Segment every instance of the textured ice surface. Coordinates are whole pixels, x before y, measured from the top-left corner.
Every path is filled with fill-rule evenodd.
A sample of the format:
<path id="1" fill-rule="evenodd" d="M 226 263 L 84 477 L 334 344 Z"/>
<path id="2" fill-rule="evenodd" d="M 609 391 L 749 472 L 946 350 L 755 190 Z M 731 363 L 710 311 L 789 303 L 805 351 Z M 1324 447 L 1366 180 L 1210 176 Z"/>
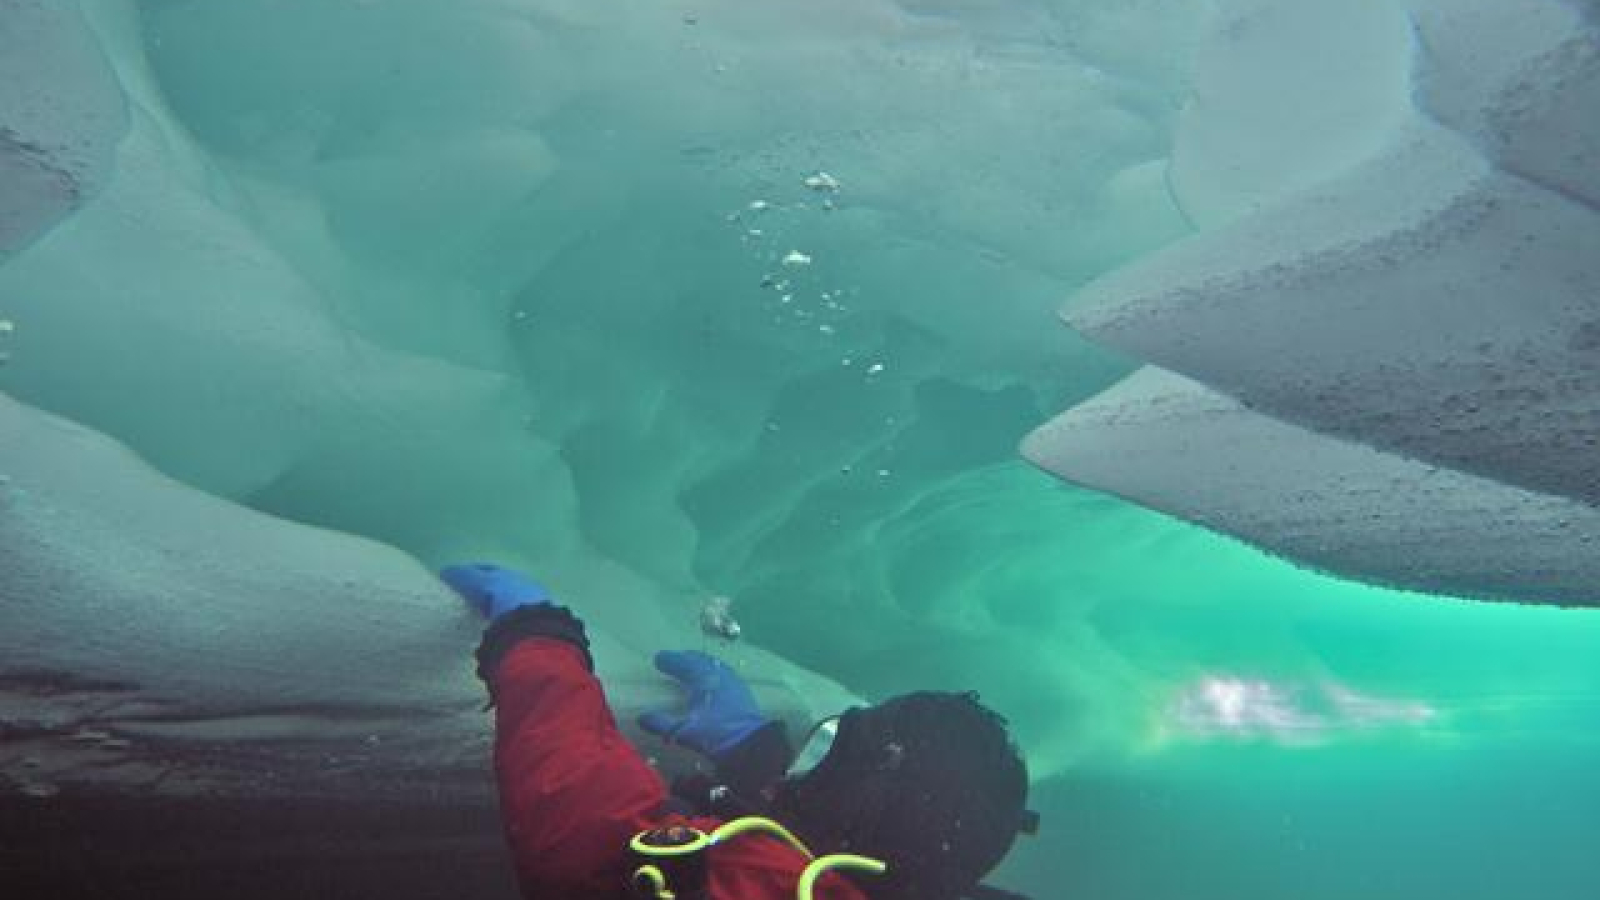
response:
<path id="1" fill-rule="evenodd" d="M 1206 232 L 1087 288 L 1068 319 L 1089 336 L 1212 385 L 1270 413 L 1320 430 L 1533 489 L 1600 502 L 1600 451 L 1600 409 L 1600 259 L 1592 252 L 1600 232 L 1600 212 L 1489 166 L 1463 138 L 1418 118 L 1371 161 L 1230 226 Z"/>
<path id="2" fill-rule="evenodd" d="M 1437 0 L 1414 4 L 1413 16 L 1423 44 L 1416 79 L 1418 107 L 1474 141 L 1492 160 L 1509 171 L 1591 207 L 1600 206 L 1600 45 L 1596 5 L 1585 0 L 1539 3 L 1476 3 L 1471 0 Z"/>
<path id="3" fill-rule="evenodd" d="M 255 737 L 361 745 L 367 738 L 391 742 L 369 753 L 412 753 L 446 769 L 470 767 L 483 721 L 472 712 L 478 696 L 458 649 L 472 643 L 473 626 L 441 585 L 414 561 L 371 542 L 276 520 L 177 484 L 151 470 L 127 450 L 79 426 L 0 397 L 0 456 L 6 481 L 0 493 L 0 621 L 8 643 L 0 684 L 5 694 L 48 698 L 45 710 L 31 716 L 8 708 L 4 725 L 16 734 L 69 740 L 84 730 L 147 736 L 187 735 L 214 742 Z M 181 751 L 175 760 L 137 740 L 122 755 L 151 755 L 185 771 Z M 92 763 L 85 772 L 59 772 L 58 779 L 96 779 Z"/>
<path id="4" fill-rule="evenodd" d="M 1409 68 L 1386 63 L 1392 78 L 1347 80 L 1324 60 L 1317 30 L 1286 7 L 1222 15 L 1203 85 L 1244 84 L 1251 90 L 1202 93 L 1178 134 L 1179 186 L 1187 204 L 1201 210 L 1202 232 L 1087 286 L 1065 314 L 1079 332 L 1227 394 L 1252 410 L 1329 437 L 1382 450 L 1377 478 L 1398 458 L 1472 477 L 1429 491 L 1438 508 L 1475 509 L 1485 480 L 1550 496 L 1533 504 L 1551 510 L 1571 501 L 1593 508 L 1600 499 L 1600 215 L 1589 196 L 1594 144 L 1593 86 L 1599 30 L 1583 5 L 1533 2 L 1493 5 L 1418 2 L 1414 28 L 1401 16 L 1299 3 L 1341 22 L 1337 33 L 1367 34 L 1369 46 L 1410 48 Z M 1332 516 L 1295 541 L 1236 511 L 1240 505 L 1262 511 L 1279 501 L 1263 486 L 1251 500 L 1226 491 L 1173 493 L 1111 459 L 1089 463 L 1079 442 L 1072 453 L 1053 453 L 1045 436 L 1069 434 L 1058 426 L 1036 438 L 1032 453 L 1069 478 L 1131 495 L 1331 570 L 1424 589 L 1442 589 L 1438 560 L 1408 569 L 1408 557 L 1357 538 L 1359 517 Z M 1576 601 L 1578 581 L 1558 590 L 1542 544 L 1519 544 L 1527 559 L 1493 573 L 1463 566 L 1451 592 L 1536 601 Z M 1510 546 L 1481 514 L 1475 527 L 1417 526 L 1463 561 L 1488 542 L 1498 555 Z M 1334 111 L 1316 126 L 1337 136 L 1327 157 L 1293 152 L 1307 137 L 1306 108 Z M 1266 144 L 1275 158 L 1305 161 L 1289 175 L 1242 176 Z M 1570 545 L 1572 575 L 1592 569 L 1600 546 Z M 1183 442 L 1189 423 L 1172 422 L 1172 441 Z M 1252 129 L 1227 127 L 1250 116 L 1259 117 Z M 1439 500 L 1459 489 L 1459 503 Z M 1295 105 L 1287 95 L 1318 99 Z"/>
<path id="5" fill-rule="evenodd" d="M 1411 110 L 1406 95 L 1395 88 L 1410 76 L 1413 38 L 1403 6 L 1391 3 L 1345 4 L 1313 0 L 1235 0 L 1217 5 L 1210 38 L 1196 55 L 1191 96 L 1179 118 L 1180 138 L 1173 149 L 1169 176 L 1173 192 L 1191 222 L 1209 228 L 1249 213 L 1365 159 L 1377 149 L 1395 123 Z"/>
<path id="6" fill-rule="evenodd" d="M 1233 399 L 1180 376 L 1150 367 L 1053 421 L 1030 437 L 1023 451 L 1048 468 L 1095 487 L 1227 533 L 1245 535 L 1260 546 L 1298 561 L 1368 581 L 1433 593 L 1580 605 L 1600 605 L 1600 510 L 1579 501 L 1529 491 L 1312 432 L 1254 412 Z"/>
<path id="7" fill-rule="evenodd" d="M 43 0 L 5 0 L 0 3 L 0 197 L 0 262 L 7 258 L 89 200 L 109 178 L 113 147 L 127 126 L 123 94 L 100 46 L 75 4 Z"/>
<path id="8" fill-rule="evenodd" d="M 46 67 L 23 68 L 0 91 L 0 123 L 29 121 L 22 106 L 39 98 L 54 109 L 111 95 L 128 113 L 97 147 L 98 172 L 76 213 L 0 266 L 1 386 L 20 401 L 110 436 L 174 480 L 245 508 L 390 544 L 431 565 L 466 558 L 502 559 L 537 573 L 595 624 L 608 681 L 623 693 L 666 690 L 645 661 L 661 646 L 699 644 L 697 609 L 709 594 L 737 597 L 744 658 L 758 677 L 814 684 L 764 654 L 772 646 L 878 694 L 924 686 L 975 687 L 1020 713 L 1039 773 L 1053 771 L 1107 732 L 1059 715 L 1063 705 L 1090 705 L 1082 665 L 1121 669 L 1103 647 L 1068 660 L 997 610 L 964 610 L 966 578 L 923 584 L 918 559 L 934 535 L 960 536 L 960 515 L 924 528 L 925 509 L 982 489 L 1044 407 L 1103 386 L 1120 365 L 1082 346 L 1069 358 L 1046 321 L 1061 288 L 1185 229 L 1163 183 L 1167 136 L 1196 14 L 1182 4 L 831 3 L 818 5 L 664 4 L 619 11 L 576 2 L 85 3 L 50 9 L 63 37 L 93 51 L 112 93 Z M 184 684 L 204 679 L 161 640 L 156 576 L 137 626 L 99 644 L 29 644 L 78 677 L 116 681 L 94 663 L 112 657 Z M 302 730 L 324 718 L 225 707 L 141 729 L 223 736 Z M 66 634 L 85 610 L 27 599 L 52 635 Z M 282 673 L 231 670 L 208 684 L 250 681 L 252 696 L 274 694 Z M 951 660 L 981 645 L 1008 662 L 1004 673 Z M 456 634 L 433 645 L 441 666 L 467 665 Z M 999 481 L 1020 498 L 1039 484 L 1012 470 Z M 819 709 L 842 703 L 835 688 L 806 687 Z M 292 634 L 296 590 L 289 592 L 278 637 Z M 356 639 L 340 618 L 318 640 Z M 313 704 L 320 690 L 301 677 L 293 688 Z M 181 595 L 211 597 L 204 577 Z M 1099 222 L 1061 235 L 1060 221 Z M 790 250 L 813 262 L 783 267 Z"/>
<path id="9" fill-rule="evenodd" d="M 375 542 L 269 517 L 173 482 L 103 436 L 0 396 L 0 626 L 8 645 L 0 676 L 0 729 L 46 743 L 45 755 L 76 749 L 51 765 L 55 779 L 147 782 L 174 770 L 173 788 L 199 781 L 224 790 L 250 790 L 264 760 L 233 761 L 236 771 L 217 759 L 153 740 L 225 745 L 265 741 L 286 761 L 321 745 L 357 749 L 370 777 L 415 769 L 410 777 L 443 779 L 482 768 L 486 722 L 469 655 L 482 625 L 450 591 L 412 558 Z M 590 623 L 597 664 L 622 723 L 647 748 L 655 743 L 632 730 L 637 713 L 676 701 L 674 690 L 647 662 L 654 644 L 621 643 L 608 628 L 640 613 L 573 599 Z M 737 654 L 765 707 L 798 727 L 851 701 L 843 691 L 751 648 Z M 659 620 L 652 638 L 664 646 L 694 646 L 693 624 Z M 277 789 L 319 777 L 290 768 L 278 776 Z M 108 756 L 142 763 L 124 771 L 105 761 Z M 0 768 L 11 774 L 18 757 L 5 753 Z"/>

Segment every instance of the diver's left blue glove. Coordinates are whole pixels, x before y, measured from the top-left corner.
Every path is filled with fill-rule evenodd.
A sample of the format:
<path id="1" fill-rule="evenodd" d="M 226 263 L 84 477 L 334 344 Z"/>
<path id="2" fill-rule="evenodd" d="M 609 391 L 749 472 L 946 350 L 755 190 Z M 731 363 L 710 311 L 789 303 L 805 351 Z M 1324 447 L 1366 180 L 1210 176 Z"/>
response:
<path id="1" fill-rule="evenodd" d="M 548 606 L 553 604 L 553 597 L 544 586 L 510 569 L 491 564 L 465 564 L 446 567 L 439 572 L 439 577 L 462 597 L 472 609 L 492 622 L 514 609 L 530 606 Z"/>
<path id="2" fill-rule="evenodd" d="M 688 711 L 681 715 L 660 711 L 647 712 L 638 719 L 641 728 L 668 740 L 684 744 L 716 760 L 720 759 L 768 723 L 744 680 L 727 664 L 707 654 L 694 651 L 676 652 L 662 651 L 655 656 L 655 664 L 659 670 L 677 680 L 689 691 Z"/>

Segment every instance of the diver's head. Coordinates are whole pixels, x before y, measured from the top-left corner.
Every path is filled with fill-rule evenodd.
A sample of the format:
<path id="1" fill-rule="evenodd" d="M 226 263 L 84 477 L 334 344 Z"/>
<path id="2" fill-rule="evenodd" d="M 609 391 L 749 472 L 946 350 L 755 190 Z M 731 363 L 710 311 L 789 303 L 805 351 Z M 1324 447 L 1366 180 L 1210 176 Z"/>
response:
<path id="1" fill-rule="evenodd" d="M 826 753 L 810 770 L 794 773 L 779 786 L 774 801 L 777 811 L 822 852 L 848 852 L 880 859 L 888 865 L 887 873 L 861 880 L 861 886 L 879 900 L 948 900 L 971 888 L 1006 855 L 1024 821 L 1028 781 L 1025 766 L 1003 719 L 979 703 L 974 694 L 922 692 L 899 696 L 875 707 L 852 709 L 824 727 L 834 729 Z"/>

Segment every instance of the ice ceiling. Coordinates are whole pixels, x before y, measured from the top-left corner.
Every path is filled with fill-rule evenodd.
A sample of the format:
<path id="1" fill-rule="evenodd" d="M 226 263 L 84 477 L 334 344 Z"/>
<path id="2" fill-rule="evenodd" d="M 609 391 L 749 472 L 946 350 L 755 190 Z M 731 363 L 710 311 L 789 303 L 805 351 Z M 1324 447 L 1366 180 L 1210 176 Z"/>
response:
<path id="1" fill-rule="evenodd" d="M 1174 192 L 1200 233 L 1085 290 L 1068 318 L 1083 334 L 1156 363 L 1040 432 L 1029 453 L 1069 478 L 1140 500 L 1348 576 L 1440 593 L 1590 606 L 1600 597 L 1600 165 L 1600 53 L 1593 4 L 1454 2 L 1397 5 L 1263 4 L 1227 18 L 1196 68 L 1196 99 L 1179 129 L 1171 171 Z"/>
<path id="2" fill-rule="evenodd" d="M 1066 488 L 1018 459 L 1024 436 L 1031 456 L 1063 475 L 1334 573 L 1421 591 L 1548 603 L 1595 603 L 1600 570 L 1594 441 L 1600 430 L 1595 19 L 1584 3 L 1425 0 L 1380 10 L 1311 2 L 811 0 L 807 2 L 0 0 L 0 627 L 7 728 L 42 747 L 8 779 L 39 794 L 75 776 L 179 786 L 236 782 L 226 753 L 175 778 L 155 742 L 351 741 L 358 761 L 445 772 L 481 765 L 483 725 L 466 657 L 475 630 L 426 568 L 470 556 L 536 571 L 593 623 L 608 683 L 626 713 L 667 697 L 644 661 L 659 646 L 701 644 L 694 617 L 705 596 L 731 595 L 748 639 L 733 651 L 775 707 L 799 721 L 860 694 L 973 685 L 1013 717 L 1041 780 L 1083 761 L 1150 751 L 1177 733 L 1291 736 L 1441 727 L 1443 684 L 1570 683 L 1577 651 L 1527 660 L 1526 647 L 1574 627 L 1522 609 L 1467 606 L 1339 582 L 1099 493 Z M 1382 657 L 1340 649 L 1351 634 L 1394 648 Z M 1452 650 L 1426 665 L 1410 653 L 1425 642 Z"/>

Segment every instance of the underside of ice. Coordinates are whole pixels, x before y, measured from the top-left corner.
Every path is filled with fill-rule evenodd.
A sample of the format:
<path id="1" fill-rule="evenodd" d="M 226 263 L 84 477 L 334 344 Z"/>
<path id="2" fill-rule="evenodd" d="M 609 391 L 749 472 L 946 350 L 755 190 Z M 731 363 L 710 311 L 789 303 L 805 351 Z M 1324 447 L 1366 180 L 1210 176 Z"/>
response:
<path id="1" fill-rule="evenodd" d="M 171 481 L 104 436 L 0 396 L 0 458 L 7 463 L 0 498 L 0 623 L 9 647 L 0 674 L 0 731 L 16 742 L 0 759 L 0 773 L 19 783 L 48 779 L 172 791 L 257 792 L 270 789 L 363 790 L 387 778 L 421 791 L 420 779 L 472 781 L 485 760 L 484 690 L 473 675 L 469 654 L 482 627 L 451 592 L 413 559 L 384 545 L 263 515 Z M 586 610 L 597 668 L 608 686 L 621 724 L 643 746 L 658 746 L 633 726 L 638 713 L 679 703 L 673 687 L 648 664 L 655 646 L 697 646 L 693 623 L 655 619 L 650 642 L 617 639 L 624 618 L 637 620 L 642 611 L 599 602 Z M 849 703 L 848 693 L 750 647 L 737 654 L 763 705 L 798 728 Z M 310 753 L 343 757 L 351 771 L 307 769 L 289 762 Z"/>
<path id="2" fill-rule="evenodd" d="M 1115 494 L 1226 533 L 1245 535 L 1270 551 L 1348 577 L 1430 593 L 1494 599 L 1520 596 L 1533 584 L 1545 603 L 1592 604 L 1600 577 L 1600 510 L 1579 501 L 1528 491 L 1324 435 L 1252 411 L 1235 400 L 1178 375 L 1148 366 L 1103 394 L 1072 409 L 1030 437 L 1023 450 L 1046 467 Z M 1463 530 L 1478 539 L 1461 541 Z"/>
<path id="3" fill-rule="evenodd" d="M 0 147 L 0 261 L 5 260 L 89 200 L 109 178 L 113 148 L 127 125 L 122 92 L 98 43 L 75 5 L 28 0 L 3 0 L 0 9 Z M 39 91 L 39 84 L 59 85 L 59 91 Z"/>
<path id="4" fill-rule="evenodd" d="M 1188 378 L 1173 387 L 1152 374 L 1065 416 L 1033 437 L 1028 455 L 1069 480 L 1123 494 L 1336 573 L 1420 590 L 1546 603 L 1599 604 L 1600 403 L 1600 211 L 1595 204 L 1600 29 L 1588 4 L 1534 2 L 1485 4 L 1418 1 L 1407 16 L 1311 2 L 1225 5 L 1197 84 L 1255 86 L 1198 96 L 1177 135 L 1173 181 L 1200 232 L 1084 288 L 1064 315 L 1081 334 Z M 1124 402 L 1155 407 L 1151 392 L 1190 398 L 1178 414 L 1111 419 L 1106 437 L 1079 432 Z M 1280 514 L 1296 483 L 1281 476 L 1287 452 L 1300 486 L 1322 511 L 1286 530 Z M 1405 47 L 1408 62 L 1377 82 L 1326 62 L 1390 55 Z M 1266 157 L 1294 162 L 1290 170 L 1261 172 L 1251 161 Z M 1383 491 L 1340 498 L 1340 483 Z M 1127 454 L 1135 432 L 1156 449 Z M 1234 466 L 1263 477 L 1222 478 Z M 1191 456 L 1167 451 L 1193 443 L 1204 449 Z M 1196 382 L 1232 400 L 1209 400 Z M 1152 465 L 1165 457 L 1178 472 Z"/>
<path id="5" fill-rule="evenodd" d="M 1207 536 L 1088 492 L 1062 492 L 1015 461 L 1015 441 L 1049 410 L 1095 395 L 1129 367 L 1047 324 L 1063 290 L 1199 228 L 1199 234 L 1090 288 L 1073 318 L 1086 334 L 1157 365 L 1041 432 L 1028 451 L 1064 474 L 1335 573 L 1434 591 L 1570 604 L 1594 600 L 1595 408 L 1593 15 L 1571 4 L 1229 4 L 1179 114 L 1202 5 L 1179 0 L 831 0 L 825 3 L 667 2 L 621 7 L 578 0 L 0 3 L 0 384 L 0 621 L 0 764 L 9 780 L 41 786 L 40 758 L 52 777 L 261 790 L 260 771 L 380 770 L 423 781 L 481 768 L 486 727 L 469 659 L 477 627 L 426 570 L 443 562 L 493 558 L 534 572 L 587 619 L 619 719 L 676 697 L 647 660 L 665 646 L 714 648 L 746 668 L 769 707 L 797 722 L 851 701 L 803 662 L 866 693 L 977 686 L 1015 722 L 1036 777 L 1146 737 L 1148 689 L 1136 652 L 1116 645 L 1117 607 L 1152 546 Z M 741 636 L 731 647 L 700 632 L 700 609 L 711 596 L 732 596 Z M 1095 553 L 1073 543 L 1099 528 Z"/>

